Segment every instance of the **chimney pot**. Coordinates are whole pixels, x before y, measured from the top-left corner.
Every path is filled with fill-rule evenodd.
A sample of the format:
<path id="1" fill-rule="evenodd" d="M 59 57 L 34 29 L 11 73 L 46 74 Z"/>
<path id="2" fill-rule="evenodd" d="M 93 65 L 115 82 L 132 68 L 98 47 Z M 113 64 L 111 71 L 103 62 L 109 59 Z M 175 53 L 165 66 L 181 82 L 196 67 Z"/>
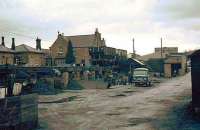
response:
<path id="1" fill-rule="evenodd" d="M 2 45 L 5 46 L 4 36 L 3 38 L 2 36 Z"/>
<path id="2" fill-rule="evenodd" d="M 99 32 L 97 27 L 95 31 L 97 34 Z"/>
<path id="3" fill-rule="evenodd" d="M 37 36 L 36 43 L 36 49 L 38 50 L 42 50 L 41 45 L 41 38 L 40 40 Z"/>
<path id="4" fill-rule="evenodd" d="M 15 50 L 15 38 L 12 38 L 12 43 L 11 50 Z"/>

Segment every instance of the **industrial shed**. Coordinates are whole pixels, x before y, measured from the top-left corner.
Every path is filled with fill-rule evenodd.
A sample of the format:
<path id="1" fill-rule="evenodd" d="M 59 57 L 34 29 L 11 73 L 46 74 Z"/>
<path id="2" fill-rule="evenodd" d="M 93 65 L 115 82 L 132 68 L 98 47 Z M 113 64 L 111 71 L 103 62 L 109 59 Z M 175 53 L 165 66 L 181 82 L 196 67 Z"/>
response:
<path id="1" fill-rule="evenodd" d="M 121 61 L 120 62 L 120 70 L 126 72 L 127 72 L 136 68 L 145 67 L 146 67 L 146 65 L 138 60 L 133 58 L 131 58 Z"/>
<path id="2" fill-rule="evenodd" d="M 199 101 L 200 97 L 200 50 L 195 51 L 190 57 L 191 59 L 191 69 L 192 85 L 192 105 L 195 111 L 199 113 L 200 105 L 200 99 Z"/>

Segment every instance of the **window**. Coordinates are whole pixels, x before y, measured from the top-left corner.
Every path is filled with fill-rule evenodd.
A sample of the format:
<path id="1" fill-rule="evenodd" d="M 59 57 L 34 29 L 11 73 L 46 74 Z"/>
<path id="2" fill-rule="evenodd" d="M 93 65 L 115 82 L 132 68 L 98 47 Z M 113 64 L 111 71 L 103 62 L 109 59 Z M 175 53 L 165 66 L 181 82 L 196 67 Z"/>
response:
<path id="1" fill-rule="evenodd" d="M 63 47 L 59 47 L 58 50 L 58 56 L 63 56 L 64 52 L 64 51 Z"/>
<path id="2" fill-rule="evenodd" d="M 63 53 L 63 48 L 61 47 L 59 47 L 59 52 L 62 53 Z"/>

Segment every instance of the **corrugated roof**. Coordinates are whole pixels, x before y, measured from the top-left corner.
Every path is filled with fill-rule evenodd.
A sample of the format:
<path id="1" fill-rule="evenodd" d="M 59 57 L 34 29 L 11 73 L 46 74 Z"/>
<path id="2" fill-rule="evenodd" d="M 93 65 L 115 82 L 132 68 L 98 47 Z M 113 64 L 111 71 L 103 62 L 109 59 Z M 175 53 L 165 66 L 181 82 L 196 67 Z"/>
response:
<path id="1" fill-rule="evenodd" d="M 145 64 L 138 60 L 134 58 L 129 58 L 129 60 L 132 60 L 141 65 L 145 65 Z"/>
<path id="2" fill-rule="evenodd" d="M 64 36 L 64 39 L 68 41 L 71 40 L 73 48 L 74 47 L 94 47 L 98 45 L 95 45 L 95 34 L 91 34 L 89 35 L 84 35 L 70 36 Z"/>
<path id="3" fill-rule="evenodd" d="M 44 53 L 40 50 L 36 50 L 36 49 L 24 44 L 23 44 L 16 46 L 16 52 L 29 52 L 40 53 Z"/>
<path id="4" fill-rule="evenodd" d="M 2 45 L 0 45 L 0 52 L 15 52 L 9 48 Z"/>

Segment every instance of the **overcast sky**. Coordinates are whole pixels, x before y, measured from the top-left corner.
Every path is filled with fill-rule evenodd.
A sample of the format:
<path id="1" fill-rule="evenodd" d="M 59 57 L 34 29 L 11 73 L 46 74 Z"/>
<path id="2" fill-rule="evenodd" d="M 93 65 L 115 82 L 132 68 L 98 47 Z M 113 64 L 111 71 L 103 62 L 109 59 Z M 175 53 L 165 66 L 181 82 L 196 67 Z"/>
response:
<path id="1" fill-rule="evenodd" d="M 144 54 L 153 52 L 154 48 L 160 46 L 160 37 L 163 37 L 163 42 L 164 46 L 178 46 L 180 51 L 183 51 L 193 49 L 200 48 L 200 15 L 199 11 L 200 7 L 200 0 L 11 0 L 0 0 L 0 35 L 6 36 L 6 45 L 9 47 L 11 43 L 11 38 L 16 37 L 16 44 L 26 44 L 35 47 L 35 43 L 34 38 L 39 37 L 42 39 L 42 47 L 47 48 L 54 42 L 57 36 L 57 31 L 63 32 L 66 35 L 93 34 L 97 27 L 102 34 L 102 35 L 106 40 L 106 44 L 109 46 L 128 50 L 130 53 L 132 50 L 132 39 L 135 38 L 135 44 L 137 53 Z"/>

